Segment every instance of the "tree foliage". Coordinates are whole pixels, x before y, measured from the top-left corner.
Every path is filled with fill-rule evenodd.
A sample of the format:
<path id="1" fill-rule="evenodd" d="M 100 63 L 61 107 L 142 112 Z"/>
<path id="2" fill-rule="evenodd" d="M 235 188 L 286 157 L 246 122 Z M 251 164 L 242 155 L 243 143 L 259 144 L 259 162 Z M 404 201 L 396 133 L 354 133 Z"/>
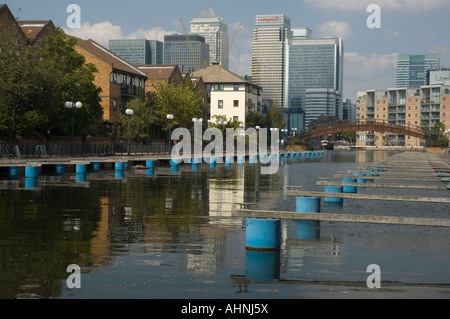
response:
<path id="1" fill-rule="evenodd" d="M 128 136 L 128 129 L 130 125 L 130 135 L 133 140 L 138 142 L 147 143 L 150 141 L 150 137 L 149 133 L 152 122 L 152 117 L 151 108 L 138 98 L 134 99 L 127 103 L 127 109 L 133 110 L 133 114 L 130 118 L 128 115 L 123 114 L 121 119 L 122 127 L 122 137 Z"/>
<path id="2" fill-rule="evenodd" d="M 267 119 L 261 112 L 255 111 L 249 111 L 247 115 L 246 120 L 247 128 L 256 128 L 257 126 L 262 127 L 267 127 Z"/>
<path id="3" fill-rule="evenodd" d="M 194 87 L 189 76 L 187 76 L 184 82 L 177 85 L 172 83 L 164 82 L 160 84 L 155 91 L 148 94 L 147 97 L 147 104 L 151 111 L 151 121 L 162 128 L 164 130 L 168 130 L 169 126 L 174 127 L 179 126 L 190 129 L 193 125 L 192 119 L 202 117 L 202 91 Z M 172 114 L 174 117 L 170 124 L 167 118 L 167 114 Z"/>
<path id="4" fill-rule="evenodd" d="M 284 109 L 277 105 L 277 103 L 275 103 L 269 107 L 269 110 L 268 127 L 281 129 L 285 126 L 286 122 L 284 114 Z"/>
<path id="5" fill-rule="evenodd" d="M 89 132 L 90 125 L 101 120 L 103 111 L 100 104 L 99 89 L 93 84 L 95 68 L 92 64 L 86 64 L 84 57 L 75 51 L 76 38 L 67 39 L 63 31 L 57 27 L 56 36 L 47 38 L 45 47 L 29 46 L 23 47 L 13 42 L 2 47 L 0 53 L 0 117 L 0 135 L 10 141 L 21 137 L 28 138 L 49 138 L 53 135 L 69 135 L 71 131 L 72 112 L 64 106 L 65 101 L 79 101 L 83 102 L 83 108 L 75 111 L 75 135 L 80 136 L 86 136 Z"/>

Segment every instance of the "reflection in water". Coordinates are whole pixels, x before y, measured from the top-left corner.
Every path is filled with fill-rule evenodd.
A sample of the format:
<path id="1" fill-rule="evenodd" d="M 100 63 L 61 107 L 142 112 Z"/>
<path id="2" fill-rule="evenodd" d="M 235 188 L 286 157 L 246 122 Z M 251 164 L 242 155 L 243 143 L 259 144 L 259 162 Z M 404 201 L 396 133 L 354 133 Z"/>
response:
<path id="1" fill-rule="evenodd" d="M 239 203 L 253 203 L 252 208 L 295 211 L 295 198 L 284 195 L 287 185 L 301 186 L 305 190 L 323 190 L 315 184 L 319 177 L 333 178 L 336 172 L 355 168 L 360 163 L 378 161 L 392 154 L 385 152 L 342 152 L 332 151 L 321 157 L 283 160 L 277 174 L 261 176 L 259 164 L 232 165 L 218 164 L 213 170 L 206 164 L 193 171 L 189 165 L 181 166 L 178 172 L 171 172 L 171 167 L 157 166 L 150 175 L 146 170 L 129 169 L 118 179 L 113 170 L 87 174 L 85 182 L 76 183 L 74 174 L 65 172 L 62 176 L 52 172 L 40 173 L 37 188 L 25 189 L 22 180 L 11 180 L 5 173 L 0 199 L 0 298 L 87 298 L 120 297 L 141 298 L 232 297 L 251 294 L 255 298 L 294 298 L 307 293 L 298 285 L 278 285 L 277 280 L 365 281 L 367 264 L 379 263 L 387 281 L 450 283 L 447 229 L 323 222 L 314 224 L 307 232 L 302 223 L 282 219 L 281 232 L 281 250 L 270 254 L 252 253 L 245 250 L 245 220 L 232 216 Z M 369 202 L 354 200 L 338 206 L 322 205 L 322 211 L 340 213 L 409 214 L 422 215 L 424 210 L 439 215 L 448 210 L 448 205 L 430 204 L 409 205 L 404 203 Z M 78 264 L 82 269 L 82 289 L 69 290 L 65 285 L 68 264 Z M 233 283 L 234 276 L 272 285 L 271 287 L 249 285 L 245 282 Z M 365 188 L 362 192 L 379 192 Z"/>

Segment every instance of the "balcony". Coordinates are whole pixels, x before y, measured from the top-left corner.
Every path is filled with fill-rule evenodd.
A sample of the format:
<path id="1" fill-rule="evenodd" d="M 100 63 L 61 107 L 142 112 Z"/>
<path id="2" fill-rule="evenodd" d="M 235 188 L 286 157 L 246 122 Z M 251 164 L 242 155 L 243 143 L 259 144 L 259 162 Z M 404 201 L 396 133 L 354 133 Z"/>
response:
<path id="1" fill-rule="evenodd" d="M 122 97 L 132 97 L 130 98 L 142 97 L 143 95 L 143 88 L 133 85 L 121 84 L 121 93 Z"/>

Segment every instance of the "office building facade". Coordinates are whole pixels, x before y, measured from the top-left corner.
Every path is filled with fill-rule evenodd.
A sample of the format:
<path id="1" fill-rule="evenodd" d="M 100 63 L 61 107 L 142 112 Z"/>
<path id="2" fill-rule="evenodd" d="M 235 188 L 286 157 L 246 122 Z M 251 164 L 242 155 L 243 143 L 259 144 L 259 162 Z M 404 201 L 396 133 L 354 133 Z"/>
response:
<path id="1" fill-rule="evenodd" d="M 223 18 L 222 18 L 209 6 L 190 22 L 190 33 L 200 35 L 204 37 L 206 42 L 209 46 L 210 53 L 209 60 L 210 64 L 214 63 L 219 64 L 225 69 L 229 70 L 229 60 L 227 56 L 229 48 L 229 44 L 228 27 Z"/>
<path id="2" fill-rule="evenodd" d="M 439 56 L 433 52 L 428 54 L 417 55 L 405 54 L 399 54 L 397 58 L 396 75 L 396 87 L 402 88 L 403 87 L 407 87 L 418 88 L 423 85 L 427 85 L 427 71 L 438 69 L 440 64 Z"/>
<path id="3" fill-rule="evenodd" d="M 174 64 L 179 66 L 181 72 L 184 73 L 192 72 L 199 69 L 204 65 L 209 65 L 209 46 L 206 42 L 204 37 L 196 34 L 189 35 L 165 35 L 164 40 L 164 64 Z"/>
<path id="4" fill-rule="evenodd" d="M 287 44 L 292 39 L 291 22 L 290 18 L 282 14 L 271 14 L 267 15 L 256 15 L 256 25 L 253 31 L 252 50 L 252 81 L 257 85 L 263 88 L 263 98 L 268 104 L 275 103 L 279 106 L 285 107 L 286 78 Z"/>
<path id="5" fill-rule="evenodd" d="M 305 125 L 316 119 L 321 115 L 330 116 L 335 116 L 341 119 L 343 118 L 343 104 L 342 100 L 343 80 L 343 42 L 342 38 L 311 38 L 310 33 L 305 33 L 294 32 L 293 39 L 287 48 L 287 80 L 286 105 L 290 108 L 300 108 L 304 110 L 305 116 Z M 295 35 L 299 33 L 300 37 Z"/>
<path id="6" fill-rule="evenodd" d="M 109 49 L 117 55 L 132 64 L 137 65 L 150 65 L 163 64 L 163 43 L 159 41 L 154 40 L 138 39 L 122 39 L 118 40 L 109 40 Z"/>

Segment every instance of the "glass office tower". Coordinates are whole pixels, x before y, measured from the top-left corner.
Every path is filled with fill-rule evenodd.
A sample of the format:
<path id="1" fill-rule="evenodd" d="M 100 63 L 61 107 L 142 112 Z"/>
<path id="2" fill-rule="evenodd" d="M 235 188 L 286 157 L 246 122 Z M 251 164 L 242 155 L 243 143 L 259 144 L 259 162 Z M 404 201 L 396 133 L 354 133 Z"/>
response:
<path id="1" fill-rule="evenodd" d="M 165 35 L 164 40 L 164 64 L 172 64 L 177 65 L 182 73 L 192 72 L 199 69 L 204 65 L 209 65 L 209 46 L 205 41 L 205 37 L 195 34 L 187 35 L 189 41 L 187 40 L 185 35 Z"/>
<path id="2" fill-rule="evenodd" d="M 403 87 L 407 87 L 418 88 L 422 85 L 427 85 L 427 71 L 434 70 L 438 69 L 440 63 L 438 54 L 433 53 L 419 55 L 403 54 L 399 54 L 397 58 L 396 77 L 396 86 L 400 88 Z"/>
<path id="3" fill-rule="evenodd" d="M 163 43 L 159 41 L 154 40 L 138 39 L 123 39 L 119 40 L 109 40 L 109 49 L 114 53 L 132 64 L 137 65 L 147 65 L 149 64 L 154 65 L 159 64 L 163 64 Z"/>
<path id="4" fill-rule="evenodd" d="M 305 125 L 314 120 L 320 115 L 333 116 L 338 116 L 341 120 L 343 115 L 342 104 L 343 76 L 343 40 L 340 38 L 321 38 L 315 39 L 308 36 L 295 36 L 288 47 L 287 80 L 287 104 L 289 108 L 300 108 L 304 110 L 305 114 Z"/>
<path id="5" fill-rule="evenodd" d="M 263 88 L 262 97 L 266 104 L 274 103 L 282 107 L 286 107 L 285 103 L 286 81 L 286 68 L 287 54 L 286 56 L 287 43 L 292 39 L 291 20 L 286 16 L 282 14 L 271 14 L 267 15 L 256 15 L 256 26 L 253 31 L 252 52 L 252 81 L 257 85 Z"/>
<path id="6" fill-rule="evenodd" d="M 223 68 L 228 70 L 229 63 L 229 59 L 226 58 L 229 48 L 229 44 L 228 27 L 225 23 L 224 19 L 219 16 L 210 6 L 192 20 L 190 26 L 190 34 L 198 34 L 204 37 L 206 42 L 209 46 L 210 50 L 210 57 L 209 59 L 210 63 L 219 63 Z"/>

